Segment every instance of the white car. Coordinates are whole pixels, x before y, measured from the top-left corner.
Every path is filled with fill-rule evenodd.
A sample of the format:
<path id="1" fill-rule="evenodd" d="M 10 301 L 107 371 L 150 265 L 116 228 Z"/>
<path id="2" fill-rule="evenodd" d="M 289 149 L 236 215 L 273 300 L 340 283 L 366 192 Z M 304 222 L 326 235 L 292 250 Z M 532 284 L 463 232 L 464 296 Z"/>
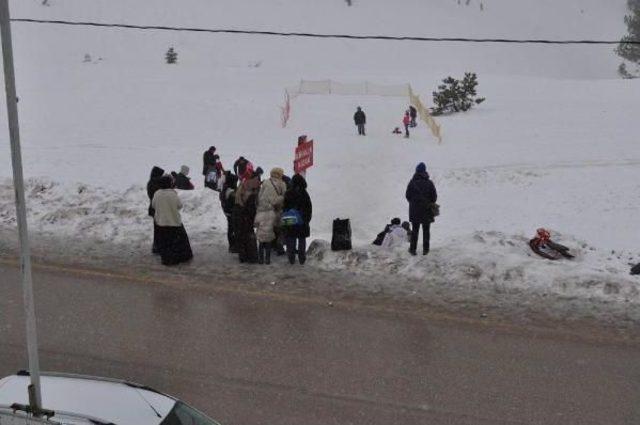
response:
<path id="1" fill-rule="evenodd" d="M 54 413 L 48 418 L 35 418 L 24 410 L 28 402 L 28 387 L 31 381 L 28 372 L 19 372 L 15 375 L 6 377 L 0 380 L 0 425 L 59 425 L 63 424 L 76 425 L 82 424 L 107 425 L 220 425 L 205 415 L 177 399 L 145 386 L 125 381 L 72 374 L 44 373 L 41 376 L 42 408 Z"/>

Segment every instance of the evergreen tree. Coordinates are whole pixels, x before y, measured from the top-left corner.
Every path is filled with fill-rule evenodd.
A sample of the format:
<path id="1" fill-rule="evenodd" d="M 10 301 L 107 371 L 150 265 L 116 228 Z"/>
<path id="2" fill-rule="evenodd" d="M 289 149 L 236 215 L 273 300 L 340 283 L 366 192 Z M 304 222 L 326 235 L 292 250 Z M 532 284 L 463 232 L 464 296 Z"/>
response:
<path id="1" fill-rule="evenodd" d="M 431 108 L 432 115 L 441 115 L 445 113 L 451 113 L 464 111 L 468 111 L 474 105 L 484 102 L 485 98 L 477 98 L 477 92 L 476 88 L 478 84 L 476 73 L 465 73 L 464 77 L 461 81 L 457 80 L 450 76 L 443 80 L 443 84 L 438 86 L 438 91 L 433 93 L 433 100 L 435 107 Z"/>
<path id="2" fill-rule="evenodd" d="M 627 0 L 627 4 L 630 12 L 624 19 L 628 29 L 628 34 L 621 39 L 622 42 L 640 41 L 640 0 Z M 633 63 L 640 64 L 640 44 L 620 43 L 616 49 L 616 53 L 623 58 Z"/>
<path id="3" fill-rule="evenodd" d="M 176 64 L 178 56 L 177 52 L 175 52 L 173 47 L 170 47 L 166 53 L 165 55 L 166 61 L 169 64 Z"/>

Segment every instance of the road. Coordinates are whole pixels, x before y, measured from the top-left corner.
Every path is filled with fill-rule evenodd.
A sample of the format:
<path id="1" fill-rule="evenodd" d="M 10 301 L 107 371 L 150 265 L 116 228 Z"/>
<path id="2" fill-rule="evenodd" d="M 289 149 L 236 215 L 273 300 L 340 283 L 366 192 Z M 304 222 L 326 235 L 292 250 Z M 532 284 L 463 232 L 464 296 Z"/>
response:
<path id="1" fill-rule="evenodd" d="M 344 303 L 329 305 L 327 300 L 218 290 L 214 282 L 204 285 L 115 278 L 106 274 L 38 269 L 34 273 L 42 369 L 118 377 L 144 383 L 184 399 L 226 425 L 277 424 L 369 424 L 581 424 L 640 424 L 640 345 L 601 338 L 577 338 L 514 327 L 480 324 L 393 312 L 393 308 L 370 308 Z M 26 367 L 21 290 L 18 269 L 0 265 L 0 377 Z"/>

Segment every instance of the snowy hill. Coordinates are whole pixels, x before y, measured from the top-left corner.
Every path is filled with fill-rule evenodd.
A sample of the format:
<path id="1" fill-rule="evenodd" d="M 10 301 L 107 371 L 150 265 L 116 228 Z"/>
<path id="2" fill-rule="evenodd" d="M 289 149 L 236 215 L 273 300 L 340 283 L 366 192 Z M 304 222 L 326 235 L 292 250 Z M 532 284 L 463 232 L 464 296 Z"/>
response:
<path id="1" fill-rule="evenodd" d="M 531 258 L 527 251 L 518 250 L 509 263 L 532 271 L 520 280 L 561 291 L 568 279 L 588 278 L 584 298 L 601 295 L 606 282 L 615 281 L 624 287 L 609 300 L 640 302 L 640 295 L 626 275 L 629 261 L 640 261 L 638 238 L 640 155 L 637 146 L 640 82 L 616 79 L 617 59 L 611 46 L 548 46 L 325 40 L 106 29 L 15 23 L 13 27 L 26 177 L 30 177 L 31 226 L 41 232 L 121 242 L 131 238 L 146 244 L 150 235 L 143 187 L 153 164 L 172 170 L 186 163 L 199 190 L 184 196 L 186 229 L 199 237 L 221 240 L 222 217 L 213 192 L 203 189 L 199 173 L 202 150 L 216 144 L 227 167 L 241 154 L 267 169 L 278 165 L 290 170 L 294 140 L 305 132 L 317 142 L 316 167 L 309 172 L 310 191 L 314 201 L 313 237 L 328 239 L 333 217 L 351 217 L 358 251 L 369 260 L 366 269 L 382 272 L 400 268 L 405 276 L 422 280 L 429 270 L 457 252 L 466 265 L 503 270 L 495 264 L 507 242 L 523 241 L 542 225 L 557 231 L 580 255 L 570 272 Z M 50 0 L 51 7 L 40 6 L 40 1 L 22 0 L 11 2 L 13 17 L 189 26 L 337 33 L 482 37 L 618 39 L 623 33 L 624 0 L 542 1 L 483 0 L 460 5 L 456 0 L 423 1 L 355 0 L 351 9 L 342 1 L 289 0 L 265 1 L 156 0 L 153 4 L 120 0 Z M 421 124 L 409 141 L 392 136 L 408 101 L 398 98 L 302 95 L 293 102 L 292 121 L 286 129 L 279 127 L 283 88 L 303 79 L 332 79 L 345 82 L 410 83 L 426 101 L 440 79 L 449 74 L 460 77 L 466 69 L 479 72 L 479 91 L 488 101 L 470 113 L 440 118 L 445 140 L 439 145 Z M 367 244 L 392 216 L 406 216 L 405 186 L 418 161 L 425 161 L 439 190 L 442 214 L 433 230 L 434 259 L 411 261 L 397 252 L 385 264 Z M 0 187 L 0 226 L 13 226 L 12 193 L 7 183 Z M 368 113 L 368 137 L 357 137 L 350 117 L 358 104 Z M 354 264 L 348 257 L 314 256 L 324 267 L 346 267 Z M 0 150 L 0 178 L 10 177 L 8 148 Z M 179 54 L 177 65 L 165 65 L 163 54 L 172 45 Z M 478 234 L 502 234 L 494 244 L 479 245 Z M 2 132 L 0 138 L 6 148 L 8 133 Z M 7 121 L 2 107 L 0 120 Z"/>

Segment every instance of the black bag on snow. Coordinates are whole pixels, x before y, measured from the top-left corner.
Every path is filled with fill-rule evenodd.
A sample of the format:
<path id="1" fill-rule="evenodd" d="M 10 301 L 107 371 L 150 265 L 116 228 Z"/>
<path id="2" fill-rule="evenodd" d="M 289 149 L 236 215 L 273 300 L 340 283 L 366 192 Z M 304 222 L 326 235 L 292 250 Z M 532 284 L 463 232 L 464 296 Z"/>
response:
<path id="1" fill-rule="evenodd" d="M 333 222 L 333 229 L 332 234 L 331 247 L 332 251 L 348 250 L 352 249 L 350 219 L 335 219 Z"/>

